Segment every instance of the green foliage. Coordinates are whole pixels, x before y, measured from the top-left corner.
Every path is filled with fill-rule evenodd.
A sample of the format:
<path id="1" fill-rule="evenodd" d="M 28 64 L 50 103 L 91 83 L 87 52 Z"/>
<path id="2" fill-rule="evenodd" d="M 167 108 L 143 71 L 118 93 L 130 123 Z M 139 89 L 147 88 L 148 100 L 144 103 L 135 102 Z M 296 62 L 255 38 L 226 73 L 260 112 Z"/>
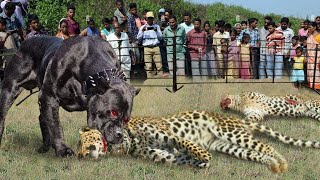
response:
<path id="1" fill-rule="evenodd" d="M 61 18 L 65 16 L 66 11 L 65 8 L 68 3 L 70 3 L 70 0 L 32 0 L 30 4 L 29 5 L 29 13 L 32 14 L 37 14 L 41 20 L 42 24 L 49 30 L 52 31 L 56 31 L 58 26 L 58 23 Z"/>
<path id="2" fill-rule="evenodd" d="M 222 19 L 234 25 L 236 22 L 236 15 L 240 16 L 240 20 L 246 20 L 249 18 L 254 17 L 259 20 L 259 25 L 263 26 L 263 19 L 265 15 L 239 6 L 230 5 L 226 5 L 222 3 L 215 3 L 208 5 L 194 4 L 189 1 L 179 0 L 151 0 L 147 1 L 143 0 L 129 0 L 124 2 L 127 8 L 131 2 L 136 2 L 138 6 L 138 12 L 141 12 L 146 9 L 152 11 L 157 15 L 159 8 L 168 8 L 172 9 L 178 20 L 182 20 L 183 16 L 183 13 L 187 11 L 191 13 L 193 17 L 199 17 L 204 20 L 208 20 L 212 25 L 217 20 Z M 33 0 L 32 2 L 33 6 L 30 7 L 30 13 L 38 14 L 44 26 L 54 32 L 57 28 L 58 21 L 66 15 L 66 6 L 72 2 L 76 7 L 76 18 L 79 22 L 82 29 L 86 27 L 85 17 L 88 15 L 95 19 L 97 26 L 101 26 L 101 19 L 105 17 L 111 18 L 116 8 L 114 2 L 115 1 L 95 0 Z M 292 24 L 292 28 L 297 31 L 300 25 L 301 19 L 292 17 L 289 18 Z M 275 22 L 279 22 L 281 16 L 274 14 L 267 14 L 273 17 Z"/>

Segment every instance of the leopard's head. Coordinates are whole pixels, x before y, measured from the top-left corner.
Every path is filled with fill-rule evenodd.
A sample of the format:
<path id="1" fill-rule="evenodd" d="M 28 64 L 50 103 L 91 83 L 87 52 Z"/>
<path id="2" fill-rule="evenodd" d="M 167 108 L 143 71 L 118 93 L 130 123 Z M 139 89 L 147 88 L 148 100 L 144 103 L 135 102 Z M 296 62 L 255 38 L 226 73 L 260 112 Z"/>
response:
<path id="1" fill-rule="evenodd" d="M 223 98 L 222 99 L 220 102 L 220 107 L 225 110 L 231 109 L 235 109 L 238 104 L 239 104 L 239 100 L 238 96 L 232 95 L 228 95 Z"/>

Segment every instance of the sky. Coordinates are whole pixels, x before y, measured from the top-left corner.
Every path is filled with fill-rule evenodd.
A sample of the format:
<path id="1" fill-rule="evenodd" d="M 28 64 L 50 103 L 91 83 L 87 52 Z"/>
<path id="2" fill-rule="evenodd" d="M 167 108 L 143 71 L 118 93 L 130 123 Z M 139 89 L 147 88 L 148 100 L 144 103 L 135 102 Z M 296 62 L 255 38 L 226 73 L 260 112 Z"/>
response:
<path id="1" fill-rule="evenodd" d="M 217 2 L 221 2 L 228 5 L 237 5 L 265 14 L 269 13 L 273 13 L 285 16 L 292 16 L 302 18 L 310 17 L 311 15 L 318 16 L 320 15 L 320 1 L 318 0 L 305 0 L 307 1 L 299 0 L 222 0 L 190 0 L 191 2 L 204 4 L 208 4 Z M 306 4 L 310 4 L 309 6 Z"/>

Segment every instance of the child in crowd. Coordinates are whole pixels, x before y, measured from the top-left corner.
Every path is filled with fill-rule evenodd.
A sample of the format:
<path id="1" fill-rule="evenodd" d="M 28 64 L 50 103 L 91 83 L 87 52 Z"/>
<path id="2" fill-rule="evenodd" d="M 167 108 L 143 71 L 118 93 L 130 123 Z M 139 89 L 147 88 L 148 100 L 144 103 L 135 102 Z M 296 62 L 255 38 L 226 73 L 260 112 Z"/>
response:
<path id="1" fill-rule="evenodd" d="M 97 29 L 95 25 L 95 21 L 90 17 L 87 17 L 87 21 L 88 27 L 81 32 L 81 36 L 88 36 L 90 37 L 95 36 L 99 36 L 100 38 L 100 33 L 98 29 Z"/>
<path id="2" fill-rule="evenodd" d="M 230 76 L 234 78 L 239 78 L 239 50 L 237 42 L 237 31 L 234 29 L 233 28 L 230 35 L 231 41 L 228 48 L 228 74 L 229 78 Z"/>
<path id="3" fill-rule="evenodd" d="M 288 67 L 290 71 L 292 69 L 294 61 L 293 62 L 293 58 L 296 56 L 296 48 L 300 46 L 299 43 L 299 37 L 297 36 L 293 36 L 291 41 L 292 45 L 292 48 L 290 50 L 290 56 L 289 63 L 289 67 Z"/>
<path id="4" fill-rule="evenodd" d="M 250 35 L 246 33 L 244 33 L 241 41 L 240 48 L 240 78 L 245 79 L 249 79 L 251 78 L 250 67 Z"/>
<path id="5" fill-rule="evenodd" d="M 111 23 L 110 19 L 106 18 L 103 18 L 102 20 L 102 24 L 104 28 L 102 29 L 100 33 L 101 33 L 101 35 L 102 39 L 106 40 L 108 35 L 111 33 L 114 33 L 114 30 L 112 26 L 111 27 Z"/>
<path id="6" fill-rule="evenodd" d="M 68 39 L 70 36 L 68 29 L 68 23 L 66 19 L 64 18 L 60 20 L 59 25 L 59 30 L 56 36 L 56 37 L 66 40 L 64 39 Z"/>
<path id="7" fill-rule="evenodd" d="M 291 78 L 291 82 L 293 82 L 295 87 L 298 88 L 300 88 L 302 83 L 305 79 L 304 74 L 304 64 L 306 61 L 306 59 L 304 55 L 303 54 L 303 48 L 301 47 L 297 47 L 295 51 L 296 52 L 296 56 L 293 58 L 294 62 L 293 67 Z"/>
<path id="8" fill-rule="evenodd" d="M 223 68 L 224 75 L 227 75 L 227 77 L 230 76 L 229 71 L 230 69 L 229 68 L 229 64 L 227 64 L 228 53 L 228 49 L 229 39 L 227 38 L 222 38 L 221 40 L 220 38 L 221 52 L 223 63 L 223 67 L 219 67 L 222 68 Z M 228 69 L 224 69 L 227 68 L 228 68 Z M 228 70 L 228 72 L 226 71 Z"/>

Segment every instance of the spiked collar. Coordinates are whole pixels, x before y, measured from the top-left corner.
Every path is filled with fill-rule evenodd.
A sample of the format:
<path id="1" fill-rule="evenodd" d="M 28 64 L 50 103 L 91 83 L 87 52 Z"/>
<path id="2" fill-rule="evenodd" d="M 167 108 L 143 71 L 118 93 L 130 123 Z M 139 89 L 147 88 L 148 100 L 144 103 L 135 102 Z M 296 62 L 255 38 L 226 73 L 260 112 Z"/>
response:
<path id="1" fill-rule="evenodd" d="M 126 81 L 126 78 L 123 72 L 115 69 L 104 69 L 104 70 L 91 75 L 84 81 L 83 86 L 83 90 L 84 94 L 87 94 L 89 89 L 94 88 L 96 85 L 97 87 L 97 80 L 102 78 L 109 82 L 112 81 Z"/>

